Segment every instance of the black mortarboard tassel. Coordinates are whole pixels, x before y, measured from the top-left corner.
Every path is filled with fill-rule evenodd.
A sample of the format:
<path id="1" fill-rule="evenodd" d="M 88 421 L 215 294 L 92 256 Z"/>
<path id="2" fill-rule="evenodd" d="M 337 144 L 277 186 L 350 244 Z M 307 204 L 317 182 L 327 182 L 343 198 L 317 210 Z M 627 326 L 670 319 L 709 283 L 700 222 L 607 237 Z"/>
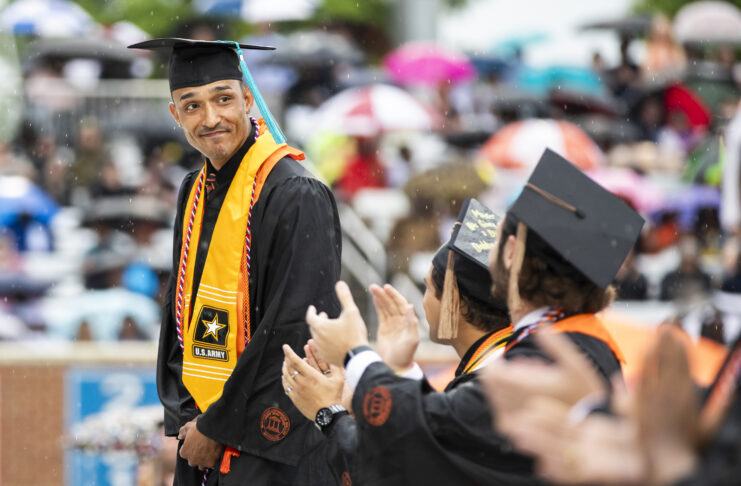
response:
<path id="1" fill-rule="evenodd" d="M 234 49 L 235 44 L 231 43 L 212 41 L 204 41 L 176 38 L 160 38 L 142 42 L 128 46 L 130 48 L 150 50 L 169 49 L 170 53 L 168 69 L 168 76 L 171 92 L 180 88 L 200 86 L 224 79 L 242 80 L 243 76 L 240 66 L 238 57 Z M 242 49 L 267 50 L 273 50 L 274 47 L 239 44 Z"/>
<path id="2" fill-rule="evenodd" d="M 542 248 L 533 247 L 528 240 L 527 247 L 541 258 L 559 274 L 576 271 L 587 279 L 603 289 L 608 287 L 639 236 L 644 222 L 643 218 L 619 198 L 601 187 L 568 161 L 551 150 L 546 150 L 519 197 L 507 212 L 508 223 L 519 222 L 538 235 L 545 244 Z"/>
<path id="3" fill-rule="evenodd" d="M 506 310 L 506 304 L 492 297 L 491 292 L 491 279 L 488 267 L 489 251 L 494 248 L 497 226 L 502 219 L 475 199 L 467 199 L 464 203 L 449 241 L 440 248 L 433 259 L 433 267 L 445 276 L 441 302 L 440 324 L 438 328 L 438 339 L 449 339 L 457 335 L 457 326 L 459 291 L 468 297 L 496 309 Z"/>

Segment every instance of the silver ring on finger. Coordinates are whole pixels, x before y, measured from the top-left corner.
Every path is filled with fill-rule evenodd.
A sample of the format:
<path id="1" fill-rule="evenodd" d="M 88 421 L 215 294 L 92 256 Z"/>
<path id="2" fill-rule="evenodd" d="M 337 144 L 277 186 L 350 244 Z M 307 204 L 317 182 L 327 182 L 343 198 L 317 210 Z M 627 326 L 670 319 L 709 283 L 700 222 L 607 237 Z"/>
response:
<path id="1" fill-rule="evenodd" d="M 290 386 L 285 389 L 285 393 L 288 394 L 292 391 L 294 390 L 294 388 Z"/>
<path id="2" fill-rule="evenodd" d="M 293 371 L 290 375 L 290 378 L 294 378 L 296 376 L 300 374 L 300 372 L 296 370 L 297 371 Z"/>
<path id="3" fill-rule="evenodd" d="M 327 375 L 331 373 L 331 369 L 327 369 L 322 371 L 322 374 Z"/>

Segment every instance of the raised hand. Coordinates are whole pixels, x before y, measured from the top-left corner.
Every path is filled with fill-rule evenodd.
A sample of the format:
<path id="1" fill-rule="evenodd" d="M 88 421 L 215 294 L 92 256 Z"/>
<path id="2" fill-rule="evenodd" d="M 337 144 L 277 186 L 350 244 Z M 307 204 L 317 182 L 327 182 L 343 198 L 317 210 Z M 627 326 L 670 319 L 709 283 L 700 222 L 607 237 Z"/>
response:
<path id="1" fill-rule="evenodd" d="M 413 365 L 413 358 L 419 342 L 419 322 L 412 306 L 393 286 L 387 284 L 382 288 L 377 285 L 371 285 L 370 289 L 378 316 L 378 330 L 376 347 L 379 354 L 387 365 L 398 373 L 402 373 Z"/>
<path id="2" fill-rule="evenodd" d="M 368 344 L 367 328 L 353 299 L 346 282 L 340 281 L 335 285 L 335 290 L 342 307 L 342 312 L 337 319 L 331 319 L 324 313 L 318 314 L 314 306 L 310 306 L 307 311 L 306 319 L 320 356 L 330 364 L 341 367 L 347 352 L 356 347 Z"/>

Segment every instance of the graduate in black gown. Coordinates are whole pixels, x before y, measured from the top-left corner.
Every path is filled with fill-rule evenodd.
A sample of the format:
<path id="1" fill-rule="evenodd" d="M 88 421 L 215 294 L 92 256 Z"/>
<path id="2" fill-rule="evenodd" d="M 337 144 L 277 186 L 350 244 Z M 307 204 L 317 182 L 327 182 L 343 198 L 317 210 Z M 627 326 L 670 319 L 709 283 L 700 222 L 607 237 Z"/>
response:
<path id="1" fill-rule="evenodd" d="M 423 303 L 432 341 L 452 346 L 461 358 L 454 377 L 445 390 L 451 391 L 474 378 L 476 373 L 501 354 L 511 332 L 506 305 L 491 296 L 487 260 L 489 251 L 494 244 L 494 235 L 499 217 L 475 200 L 466 200 L 448 242 L 436 253 L 425 280 L 426 286 Z M 314 357 L 309 362 L 316 363 L 314 372 L 290 349 L 286 349 L 286 365 L 283 370 L 287 393 L 297 407 L 309 418 L 314 420 L 328 438 L 326 454 L 338 483 L 342 484 L 343 476 L 358 479 L 356 421 L 341 409 L 331 409 L 340 402 L 341 388 L 328 385 L 341 370 Z M 434 392 L 412 360 L 418 343 L 418 320 L 409 311 L 410 305 L 392 286 L 370 286 L 379 319 L 377 347 L 384 362 L 399 376 L 414 380 L 402 380 L 399 389 L 409 388 L 410 393 L 430 394 Z M 396 441 L 393 449 L 418 448 L 417 442 Z M 292 378 L 293 369 L 301 373 Z M 418 427 L 427 427 L 426 423 L 417 423 Z M 317 354 L 307 348 L 307 355 Z"/>
<path id="2" fill-rule="evenodd" d="M 501 235 L 490 254 L 494 297 L 506 300 L 515 329 L 505 351 L 504 358 L 529 357 L 549 358 L 531 338 L 544 327 L 562 333 L 587 356 L 604 383 L 620 372 L 619 349 L 594 314 L 610 302 L 609 284 L 638 236 L 643 222 L 639 216 L 615 197 L 594 183 L 572 165 L 552 152 L 547 151 L 520 197 L 498 226 Z M 365 328 L 345 284 L 339 283 L 337 288 L 343 312 L 338 319 L 328 319 L 309 307 L 307 318 L 321 355 L 331 363 L 345 363 L 348 383 L 354 388 L 353 406 L 358 424 L 358 475 L 363 484 L 531 484 L 539 482 L 530 459 L 513 452 L 507 440 L 490 426 L 493 418 L 477 380 L 458 386 L 452 393 L 436 394 L 416 389 L 400 378 L 367 347 Z M 508 222 L 517 228 L 516 237 L 503 228 Z M 513 264 L 514 256 L 519 254 L 519 269 Z"/>
<path id="3" fill-rule="evenodd" d="M 310 336 L 303 315 L 310 302 L 331 315 L 340 311 L 331 286 L 340 274 L 341 231 L 335 201 L 329 188 L 312 177 L 300 161 L 303 154 L 285 145 L 263 106 L 259 106 L 266 121 L 249 120 L 249 110 L 254 100 L 260 104 L 259 92 L 244 86 L 245 77 L 233 44 L 168 39 L 148 41 L 131 47 L 148 49 L 163 48 L 170 52 L 169 76 L 173 103 L 170 110 L 191 144 L 205 156 L 204 165 L 186 176 L 179 191 L 173 248 L 173 269 L 165 296 L 157 368 L 158 393 L 165 408 L 165 434 L 181 438 L 175 485 L 200 485 L 208 467 L 207 484 L 229 485 L 332 484 L 327 466 L 302 459 L 322 440 L 321 434 L 293 406 L 280 385 L 281 347 L 285 343 L 298 350 Z"/>

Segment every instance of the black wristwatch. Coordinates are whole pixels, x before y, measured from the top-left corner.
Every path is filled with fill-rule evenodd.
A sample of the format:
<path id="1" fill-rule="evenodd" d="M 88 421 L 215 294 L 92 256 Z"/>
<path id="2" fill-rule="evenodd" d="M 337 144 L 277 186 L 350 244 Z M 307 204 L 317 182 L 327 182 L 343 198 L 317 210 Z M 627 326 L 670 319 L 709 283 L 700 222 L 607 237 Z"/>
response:
<path id="1" fill-rule="evenodd" d="M 364 351 L 373 351 L 373 348 L 367 345 L 362 345 L 348 351 L 344 359 L 343 365 L 346 367 L 349 361 L 356 355 Z"/>
<path id="2" fill-rule="evenodd" d="M 325 407 L 318 410 L 314 422 L 316 426 L 320 431 L 324 431 L 333 421 L 335 417 L 341 414 L 346 414 L 348 413 L 344 406 L 340 404 L 335 404 Z"/>

